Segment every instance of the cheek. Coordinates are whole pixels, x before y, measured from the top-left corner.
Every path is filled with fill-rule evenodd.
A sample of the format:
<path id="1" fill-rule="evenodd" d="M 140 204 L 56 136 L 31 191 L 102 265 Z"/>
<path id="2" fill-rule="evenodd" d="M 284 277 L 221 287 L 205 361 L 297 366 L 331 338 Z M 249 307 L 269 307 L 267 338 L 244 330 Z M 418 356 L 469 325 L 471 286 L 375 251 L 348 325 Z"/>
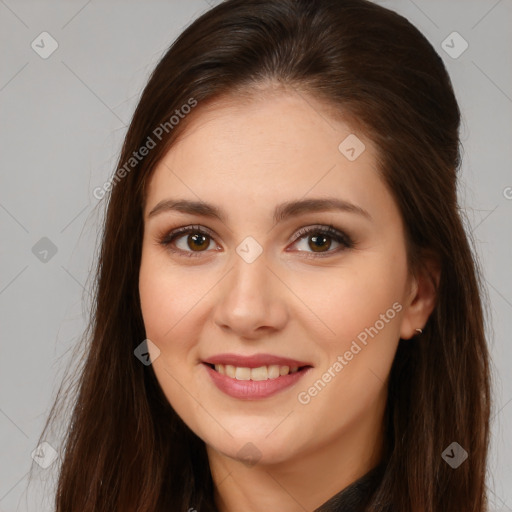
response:
<path id="1" fill-rule="evenodd" d="M 176 376 L 180 375 L 179 381 L 183 382 L 191 378 L 190 368 L 198 372 L 198 341 L 201 337 L 201 333 L 209 319 L 208 293 L 219 279 L 214 272 L 204 272 L 199 276 L 196 268 L 175 267 L 160 252 L 149 249 L 143 255 L 140 271 L 139 288 L 142 314 L 147 338 L 157 345 L 160 351 L 160 355 L 155 362 L 154 369 L 163 388 L 171 393 L 175 383 L 169 376 L 169 372 Z"/>
<path id="2" fill-rule="evenodd" d="M 319 371 L 308 385 L 313 386 L 310 393 L 303 388 L 308 396 L 304 396 L 305 401 L 321 392 L 324 398 L 316 401 L 316 406 L 323 407 L 320 402 L 337 404 L 331 411 L 334 416 L 355 407 L 364 410 L 382 391 L 395 354 L 399 338 L 403 288 L 406 278 L 406 263 L 405 253 L 380 251 L 373 253 L 359 254 L 344 268 L 330 274 L 328 280 L 316 281 L 308 296 L 308 304 L 323 321 L 322 335 L 315 338 L 326 356 Z M 357 405 L 353 400 L 358 396 Z"/>
<path id="3" fill-rule="evenodd" d="M 187 395 L 182 389 L 191 377 L 188 363 L 192 362 L 194 355 L 193 348 L 196 335 L 194 328 L 199 325 L 195 317 L 201 309 L 193 305 L 198 303 L 201 290 L 189 285 L 195 281 L 188 276 L 171 268 L 163 261 L 160 255 L 151 254 L 149 250 L 142 258 L 139 281 L 139 291 L 143 318 L 147 338 L 157 345 L 160 352 L 158 357 L 153 360 L 152 366 L 158 381 L 169 402 L 183 415 L 194 405 L 187 399 Z"/>
<path id="4" fill-rule="evenodd" d="M 393 328 L 398 332 L 396 319 L 401 308 L 392 305 L 401 301 L 406 278 L 406 264 L 404 254 L 379 252 L 370 253 L 354 253 L 337 268 L 325 270 L 315 275 L 289 274 L 288 280 L 293 282 L 293 289 L 297 296 L 302 298 L 305 313 L 297 318 L 306 327 L 316 333 L 312 338 L 324 340 L 329 346 L 341 349 L 359 334 L 376 323 L 381 327 L 381 315 L 385 315 L 385 320 L 396 320 L 392 322 L 386 322 L 386 326 L 393 324 Z"/>
<path id="5" fill-rule="evenodd" d="M 146 330 L 146 334 L 149 339 L 154 339 L 155 342 L 162 340 L 167 330 L 171 329 L 175 321 L 174 318 L 178 313 L 176 309 L 180 304 L 175 295 L 175 289 L 169 281 L 168 276 L 163 272 L 156 270 L 150 259 L 145 259 L 141 266 L 139 282 L 139 289 L 142 313 Z"/>
<path id="6" fill-rule="evenodd" d="M 187 315 L 195 307 L 204 291 L 202 286 L 198 286 L 194 276 L 170 267 L 163 259 L 160 254 L 153 254 L 148 250 L 143 256 L 140 270 L 139 289 L 142 313 L 146 330 L 146 334 L 149 339 L 153 339 L 160 344 L 165 344 L 170 338 L 176 338 L 176 334 Z"/>

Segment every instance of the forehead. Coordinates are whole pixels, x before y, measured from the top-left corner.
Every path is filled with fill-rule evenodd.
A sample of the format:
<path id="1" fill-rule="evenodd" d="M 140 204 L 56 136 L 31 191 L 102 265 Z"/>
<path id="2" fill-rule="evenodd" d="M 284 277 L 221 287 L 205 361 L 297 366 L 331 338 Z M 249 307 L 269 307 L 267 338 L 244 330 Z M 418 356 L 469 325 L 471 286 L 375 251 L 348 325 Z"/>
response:
<path id="1" fill-rule="evenodd" d="M 215 198 L 222 204 L 236 203 L 257 206 L 281 202 L 285 197 L 290 200 L 313 195 L 338 194 L 347 200 L 364 202 L 386 193 L 377 169 L 375 148 L 362 132 L 355 132 L 346 122 L 334 119 L 328 106 L 303 93 L 274 90 L 249 96 L 231 96 L 204 106 L 198 105 L 187 121 L 186 128 L 157 166 L 148 184 L 148 208 L 169 194 L 200 200 Z M 345 140 L 360 153 L 355 160 L 347 158 Z"/>

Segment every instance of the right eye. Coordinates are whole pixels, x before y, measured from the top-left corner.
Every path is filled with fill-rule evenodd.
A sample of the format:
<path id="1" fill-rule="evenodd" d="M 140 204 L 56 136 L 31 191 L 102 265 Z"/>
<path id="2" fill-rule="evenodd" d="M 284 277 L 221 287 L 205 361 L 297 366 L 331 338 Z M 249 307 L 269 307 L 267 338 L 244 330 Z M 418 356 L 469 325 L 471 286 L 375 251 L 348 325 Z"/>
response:
<path id="1" fill-rule="evenodd" d="M 209 232 L 200 226 L 187 226 L 173 230 L 164 236 L 159 242 L 162 245 L 172 252 L 187 257 L 195 257 L 206 251 L 210 247 L 213 242 L 213 238 Z"/>

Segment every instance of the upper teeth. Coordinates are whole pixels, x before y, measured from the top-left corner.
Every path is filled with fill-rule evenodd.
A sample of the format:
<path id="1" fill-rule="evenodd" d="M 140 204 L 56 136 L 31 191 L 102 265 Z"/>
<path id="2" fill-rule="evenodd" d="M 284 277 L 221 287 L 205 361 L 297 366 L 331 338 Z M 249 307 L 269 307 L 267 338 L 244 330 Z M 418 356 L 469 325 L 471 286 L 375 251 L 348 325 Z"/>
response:
<path id="1" fill-rule="evenodd" d="M 257 368 L 237 367 L 231 365 L 215 364 L 215 370 L 220 373 L 239 380 L 247 380 L 260 381 L 270 379 L 274 379 L 278 377 L 297 372 L 298 368 L 297 366 L 293 367 L 276 365 L 262 366 Z"/>

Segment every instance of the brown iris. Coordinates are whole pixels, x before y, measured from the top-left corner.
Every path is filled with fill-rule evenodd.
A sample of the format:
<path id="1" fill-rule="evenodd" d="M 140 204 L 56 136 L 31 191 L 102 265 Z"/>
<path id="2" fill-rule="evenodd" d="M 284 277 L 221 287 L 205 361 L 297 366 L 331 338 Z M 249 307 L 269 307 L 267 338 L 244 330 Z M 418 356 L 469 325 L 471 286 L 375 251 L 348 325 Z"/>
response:
<path id="1" fill-rule="evenodd" d="M 324 235 L 319 235 L 321 236 L 313 236 L 309 237 L 310 242 L 309 240 L 308 244 L 311 249 L 316 252 L 325 252 L 321 249 L 329 249 L 331 244 L 329 240 L 329 237 Z M 327 247 L 324 246 L 327 245 Z"/>
<path id="2" fill-rule="evenodd" d="M 208 236 L 200 233 L 195 233 L 187 237 L 187 246 L 194 251 L 200 251 L 204 249 L 208 248 L 210 242 Z M 193 241 L 191 244 L 191 239 Z"/>

